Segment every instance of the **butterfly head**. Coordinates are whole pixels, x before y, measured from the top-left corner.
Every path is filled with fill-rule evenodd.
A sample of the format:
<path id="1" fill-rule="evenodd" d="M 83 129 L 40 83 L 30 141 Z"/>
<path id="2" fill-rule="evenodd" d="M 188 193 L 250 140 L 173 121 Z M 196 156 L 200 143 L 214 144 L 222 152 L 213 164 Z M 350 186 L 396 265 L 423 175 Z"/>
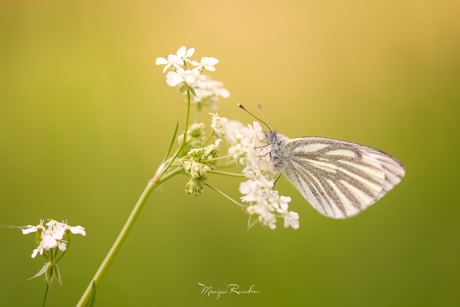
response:
<path id="1" fill-rule="evenodd" d="M 274 143 L 277 137 L 277 132 L 275 131 L 270 131 L 272 130 L 264 132 L 265 137 L 267 145 L 270 145 Z"/>
<path id="2" fill-rule="evenodd" d="M 271 129 L 270 125 L 266 122 L 257 117 L 246 109 L 240 104 L 238 104 L 239 107 L 247 112 L 256 119 L 263 123 L 269 130 L 269 131 L 264 132 L 265 138 L 267 145 L 263 147 L 267 150 L 275 172 L 280 172 L 284 167 L 288 158 L 289 158 L 283 150 L 282 145 L 289 139 L 285 136 Z"/>
<path id="3" fill-rule="evenodd" d="M 287 137 L 283 135 L 278 133 L 277 131 L 270 130 L 265 132 L 264 133 L 267 145 L 271 145 L 278 148 L 280 146 L 287 140 Z"/>

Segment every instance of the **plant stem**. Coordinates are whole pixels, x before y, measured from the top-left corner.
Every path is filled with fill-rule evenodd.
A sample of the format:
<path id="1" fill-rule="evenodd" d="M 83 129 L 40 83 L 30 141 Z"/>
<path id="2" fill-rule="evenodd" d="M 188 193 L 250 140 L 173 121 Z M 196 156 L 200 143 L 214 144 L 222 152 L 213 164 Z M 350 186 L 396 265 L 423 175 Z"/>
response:
<path id="1" fill-rule="evenodd" d="M 232 202 L 236 204 L 242 208 L 244 208 L 244 206 L 233 199 L 218 189 L 211 185 L 205 182 L 204 184 L 210 188 L 226 198 Z"/>
<path id="2" fill-rule="evenodd" d="M 184 147 L 186 143 L 187 138 L 187 134 L 189 125 L 189 119 L 190 113 L 191 101 L 190 90 L 187 90 L 187 110 L 185 126 L 185 130 L 183 134 L 184 138 L 182 143 L 178 150 L 164 170 L 165 171 L 167 171 L 172 164 L 176 159 L 181 152 Z"/>
<path id="3" fill-rule="evenodd" d="M 233 177 L 245 177 L 245 175 L 241 173 L 233 173 L 229 172 L 217 171 L 214 170 L 208 173 L 213 174 L 215 174 L 228 176 Z"/>
<path id="4" fill-rule="evenodd" d="M 42 305 L 42 307 L 45 307 L 46 303 L 47 296 L 49 288 L 49 283 L 47 282 L 45 293 Z"/>
<path id="5" fill-rule="evenodd" d="M 170 161 L 166 161 L 159 166 L 152 180 L 151 179 L 143 192 L 114 243 L 85 291 L 77 305 L 77 307 L 81 307 L 86 306 L 91 296 L 97 287 L 99 283 L 126 239 L 135 222 L 151 192 L 161 183 L 181 172 L 177 170 L 167 173 L 163 179 L 163 176 L 168 170 L 186 144 L 189 122 L 191 99 L 190 90 L 187 90 L 187 111 L 185 128 L 183 141 L 179 149 Z M 174 136 L 177 132 L 177 126 L 174 134 Z M 169 153 L 171 146 L 168 152 Z"/>
<path id="6" fill-rule="evenodd" d="M 85 305 L 90 297 L 92 290 L 93 280 L 97 288 L 97 286 L 123 244 L 134 224 L 143 207 L 151 192 L 157 187 L 160 182 L 161 177 L 163 173 L 160 169 L 162 169 L 163 165 L 161 165 L 153 179 L 149 181 L 149 182 L 132 211 L 125 224 L 113 245 L 107 255 L 89 284 L 77 305 L 79 307 Z"/>

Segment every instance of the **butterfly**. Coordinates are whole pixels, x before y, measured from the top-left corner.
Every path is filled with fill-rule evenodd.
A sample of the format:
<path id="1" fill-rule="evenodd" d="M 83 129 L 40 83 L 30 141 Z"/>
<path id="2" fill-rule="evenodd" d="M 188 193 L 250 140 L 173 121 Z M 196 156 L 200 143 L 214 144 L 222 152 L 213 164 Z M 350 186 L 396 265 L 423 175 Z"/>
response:
<path id="1" fill-rule="evenodd" d="M 342 219 L 354 216 L 370 206 L 380 199 L 402 180 L 405 174 L 405 167 L 394 157 L 380 150 L 354 143 L 323 137 L 309 136 L 291 139 L 270 129 L 268 125 L 262 121 L 269 129 L 265 134 L 269 157 L 272 163 L 274 171 L 285 175 L 292 184 L 315 209 L 325 216 L 337 219 Z"/>

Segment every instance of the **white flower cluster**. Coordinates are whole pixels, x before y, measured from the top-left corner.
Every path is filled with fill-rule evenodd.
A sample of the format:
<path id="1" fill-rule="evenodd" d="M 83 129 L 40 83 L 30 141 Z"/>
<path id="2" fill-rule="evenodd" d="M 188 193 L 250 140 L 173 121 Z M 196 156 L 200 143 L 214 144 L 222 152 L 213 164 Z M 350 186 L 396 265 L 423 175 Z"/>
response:
<path id="1" fill-rule="evenodd" d="M 299 214 L 288 210 L 288 204 L 291 200 L 291 197 L 279 196 L 278 191 L 273 189 L 274 185 L 273 178 L 275 175 L 269 156 L 270 144 L 266 144 L 265 136 L 259 123 L 255 122 L 247 127 L 236 125 L 226 118 L 221 118 L 217 114 L 213 114 L 211 127 L 216 135 L 226 137 L 229 147 L 229 154 L 236 163 L 243 167 L 243 172 L 248 180 L 240 184 L 240 192 L 245 196 L 241 197 L 242 202 L 249 203 L 247 211 L 250 215 L 251 226 L 257 220 L 263 225 L 272 229 L 276 229 L 276 217 L 283 217 L 285 229 L 290 226 L 295 229 L 299 228 Z"/>
<path id="2" fill-rule="evenodd" d="M 57 247 L 60 251 L 65 251 L 69 242 L 70 236 L 69 232 L 75 234 L 79 234 L 85 236 L 86 233 L 83 227 L 79 226 L 72 227 L 65 223 L 58 222 L 54 220 L 49 220 L 49 222 L 45 224 L 48 227 L 43 226 L 43 220 L 40 220 L 40 224 L 36 226 L 29 225 L 23 228 L 22 231 L 23 234 L 27 234 L 37 232 L 37 243 L 39 244 L 37 248 L 33 250 L 31 257 L 35 258 L 37 254 L 43 255 L 44 250 L 48 251 Z"/>
<path id="3" fill-rule="evenodd" d="M 216 110 L 218 100 L 221 98 L 228 98 L 230 94 L 223 86 L 222 82 L 211 80 L 209 76 L 203 74 L 204 70 L 215 71 L 215 66 L 220 60 L 212 57 L 202 57 L 201 62 L 191 61 L 189 58 L 194 55 L 195 49 L 191 48 L 187 50 L 185 46 L 181 46 L 178 50 L 176 54 L 169 54 L 166 58 L 160 57 L 156 59 L 156 65 L 165 65 L 163 73 L 170 69 L 166 76 L 166 80 L 167 84 L 174 87 L 179 85 L 181 94 L 189 88 L 194 95 L 194 103 L 201 107 L 208 106 Z"/>

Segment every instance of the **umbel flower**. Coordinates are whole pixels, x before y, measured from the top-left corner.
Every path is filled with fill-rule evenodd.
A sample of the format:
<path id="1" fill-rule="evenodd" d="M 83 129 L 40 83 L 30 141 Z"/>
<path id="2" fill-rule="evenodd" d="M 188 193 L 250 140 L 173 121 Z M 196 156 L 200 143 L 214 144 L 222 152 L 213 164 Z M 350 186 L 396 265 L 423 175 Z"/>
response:
<path id="1" fill-rule="evenodd" d="M 60 271 L 57 263 L 65 253 L 70 245 L 72 234 L 79 234 L 85 236 L 86 234 L 85 229 L 80 226 L 71 226 L 64 222 L 59 222 L 51 219 L 44 225 L 44 221 L 41 219 L 39 224 L 35 226 L 29 225 L 22 228 L 22 234 L 36 233 L 36 243 L 39 245 L 33 251 L 31 257 L 34 258 L 39 254 L 43 256 L 47 261 L 44 266 L 33 278 L 40 276 L 45 274 L 45 279 L 49 285 L 55 278 L 62 286 Z M 63 253 L 59 255 L 59 251 Z"/>
<path id="2" fill-rule="evenodd" d="M 195 49 L 191 48 L 187 50 L 185 46 L 181 46 L 178 50 L 176 54 L 169 54 L 166 58 L 160 57 L 156 59 L 156 65 L 165 65 L 163 72 L 168 71 L 166 78 L 166 83 L 170 86 L 179 88 L 180 93 L 184 93 L 188 90 L 192 91 L 193 97 L 192 103 L 196 105 L 199 111 L 204 107 L 209 107 L 216 111 L 218 101 L 222 98 L 227 98 L 231 95 L 223 86 L 223 82 L 213 80 L 208 76 L 204 74 L 205 70 L 210 71 L 215 71 L 215 65 L 220 61 L 212 57 L 202 57 L 200 62 L 192 61 L 189 58 L 194 55 Z"/>
<path id="3" fill-rule="evenodd" d="M 299 214 L 288 210 L 288 203 L 292 201 L 290 197 L 280 196 L 274 188 L 274 180 L 275 174 L 269 158 L 270 146 L 266 144 L 265 136 L 259 123 L 255 122 L 251 125 L 245 126 L 239 122 L 212 114 L 211 127 L 216 141 L 209 144 L 210 138 L 206 136 L 204 123 L 195 123 L 189 126 L 187 130 L 178 137 L 180 147 L 177 153 L 163 163 L 167 167 L 159 167 L 165 177 L 178 173 L 186 174 L 190 178 L 185 187 L 185 192 L 199 197 L 204 194 L 206 186 L 230 198 L 208 182 L 208 173 L 225 174 L 231 174 L 219 171 L 219 166 L 227 167 L 234 166 L 241 168 L 241 173 L 232 175 L 247 178 L 240 185 L 239 190 L 243 195 L 240 199 L 242 203 L 233 200 L 245 209 L 249 216 L 249 228 L 257 222 L 271 229 L 275 229 L 277 217 L 284 219 L 284 227 L 291 227 L 295 229 L 299 228 Z M 216 110 L 218 101 L 222 98 L 226 98 L 231 95 L 223 86 L 222 82 L 212 80 L 209 76 L 203 75 L 204 71 L 215 71 L 214 67 L 219 61 L 212 57 L 202 57 L 200 62 L 189 59 L 195 52 L 194 48 L 187 49 L 183 45 L 175 54 L 171 54 L 164 58 L 157 58 L 156 64 L 165 66 L 162 72 L 166 72 L 166 84 L 179 87 L 179 93 L 189 93 L 189 103 L 197 104 L 197 112 L 206 107 Z M 221 153 L 224 142 L 227 146 L 228 152 L 223 157 Z M 193 96 L 193 100 L 190 99 L 190 92 Z"/>
<path id="4" fill-rule="evenodd" d="M 213 130 L 216 135 L 224 135 L 227 141 L 229 147 L 228 151 L 229 155 L 234 162 L 242 168 L 242 172 L 248 180 L 240 184 L 239 190 L 244 196 L 241 197 L 241 201 L 249 205 L 245 208 L 250 215 L 250 227 L 258 220 L 262 225 L 267 226 L 271 229 L 276 229 L 276 217 L 280 217 L 284 218 L 284 227 L 286 228 L 290 226 L 297 230 L 299 226 L 299 216 L 297 212 L 288 211 L 288 204 L 291 200 L 291 197 L 279 196 L 278 191 L 274 190 L 274 179 L 275 174 L 268 155 L 270 149 L 265 140 L 265 136 L 259 123 L 255 122 L 251 125 L 239 128 L 233 128 L 239 126 L 225 118 L 221 118 L 216 114 L 212 114 Z"/>

